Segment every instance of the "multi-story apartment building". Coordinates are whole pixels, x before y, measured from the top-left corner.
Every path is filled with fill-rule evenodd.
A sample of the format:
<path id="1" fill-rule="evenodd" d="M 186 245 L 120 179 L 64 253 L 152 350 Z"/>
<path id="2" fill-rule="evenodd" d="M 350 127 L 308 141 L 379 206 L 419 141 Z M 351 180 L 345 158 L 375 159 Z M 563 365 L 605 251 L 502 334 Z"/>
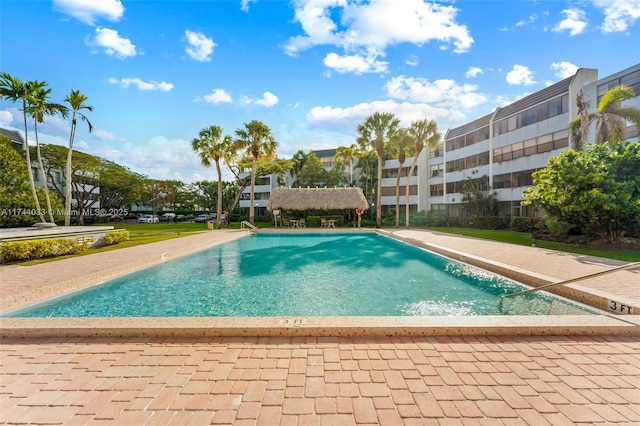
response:
<path id="1" fill-rule="evenodd" d="M 533 216 L 537 214 L 531 206 L 521 206 L 524 191 L 533 184 L 532 172 L 546 166 L 548 159 L 570 148 L 568 129 L 569 122 L 578 115 L 575 96 L 582 90 L 592 112 L 596 111 L 598 103 L 605 92 L 621 84 L 632 87 L 636 94 L 640 94 L 640 63 L 599 80 L 597 69 L 580 68 L 574 75 L 462 125 L 445 131 L 442 143 L 435 149 L 425 149 L 417 159 L 418 163 L 413 176 L 405 178 L 414 159 L 408 157 L 403 166 L 400 182 L 400 211 L 405 212 L 405 191 L 406 179 L 410 179 L 409 198 L 410 211 L 440 211 L 451 217 L 463 217 L 463 186 L 468 179 L 475 179 L 488 190 L 496 193 L 500 216 Z M 383 214 L 394 212 L 396 200 L 395 192 L 398 160 L 386 159 L 384 163 L 381 198 Z M 272 189 L 278 186 L 276 176 L 261 177 L 255 189 L 257 214 L 264 213 Z M 335 165 L 335 149 L 314 151 L 327 168 Z M 628 122 L 627 140 L 638 140 L 638 135 L 635 126 Z M 636 97 L 623 105 L 640 108 L 640 95 Z M 241 208 L 249 208 L 248 188 L 246 198 L 239 203 Z M 595 140 L 595 124 L 591 124 L 589 140 Z M 371 202 L 375 203 L 375 194 L 368 194 Z M 289 175 L 287 185 L 294 179 Z"/>
<path id="2" fill-rule="evenodd" d="M 549 157 L 557 155 L 570 147 L 568 129 L 569 122 L 577 116 L 576 95 L 582 90 L 590 106 L 590 112 L 595 112 L 602 95 L 613 87 L 623 84 L 632 87 L 636 94 L 640 95 L 640 63 L 610 76 L 598 80 L 598 71 L 594 69 L 580 69 L 572 76 L 472 121 L 446 131 L 443 143 L 437 150 L 430 150 L 424 158 L 418 158 L 419 165 L 425 165 L 426 180 L 423 173 L 418 173 L 419 186 L 428 187 L 426 199 L 418 199 L 418 210 L 441 211 L 452 217 L 462 217 L 462 207 L 463 185 L 467 179 L 477 179 L 486 189 L 496 193 L 500 216 L 533 216 L 537 213 L 530 207 L 521 206 L 524 191 L 533 184 L 532 173 L 546 166 Z M 638 136 L 635 126 L 628 122 L 627 140 L 637 140 Z M 629 106 L 640 107 L 640 96 L 624 103 Z M 590 132 L 591 140 L 595 139 L 595 123 Z"/>

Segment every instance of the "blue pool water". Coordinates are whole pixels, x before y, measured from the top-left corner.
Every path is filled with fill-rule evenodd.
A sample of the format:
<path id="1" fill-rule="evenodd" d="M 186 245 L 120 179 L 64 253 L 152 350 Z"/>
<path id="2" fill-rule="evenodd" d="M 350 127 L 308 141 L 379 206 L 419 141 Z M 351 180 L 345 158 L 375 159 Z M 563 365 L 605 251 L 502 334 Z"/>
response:
<path id="1" fill-rule="evenodd" d="M 239 239 L 184 258 L 171 261 L 6 315 L 14 317 L 130 317 L 273 316 L 385 316 L 539 314 L 583 314 L 594 313 L 559 299 L 539 294 L 509 300 L 507 307 L 499 304 L 499 295 L 512 293 L 524 289 L 520 284 L 377 234 L 269 234 L 265 233 Z"/>

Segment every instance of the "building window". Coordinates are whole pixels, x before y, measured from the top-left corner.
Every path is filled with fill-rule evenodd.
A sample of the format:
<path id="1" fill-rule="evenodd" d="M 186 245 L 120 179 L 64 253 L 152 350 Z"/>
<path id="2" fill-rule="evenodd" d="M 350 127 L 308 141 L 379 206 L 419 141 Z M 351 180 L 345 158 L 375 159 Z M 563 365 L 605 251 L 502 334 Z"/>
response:
<path id="1" fill-rule="evenodd" d="M 433 197 L 434 196 L 443 196 L 444 194 L 444 188 L 443 184 L 438 184 L 434 185 L 430 185 L 429 188 L 429 195 Z"/>
<path id="2" fill-rule="evenodd" d="M 440 164 L 432 165 L 431 165 L 429 169 L 429 177 L 432 177 L 443 176 L 444 166 L 441 162 Z"/>

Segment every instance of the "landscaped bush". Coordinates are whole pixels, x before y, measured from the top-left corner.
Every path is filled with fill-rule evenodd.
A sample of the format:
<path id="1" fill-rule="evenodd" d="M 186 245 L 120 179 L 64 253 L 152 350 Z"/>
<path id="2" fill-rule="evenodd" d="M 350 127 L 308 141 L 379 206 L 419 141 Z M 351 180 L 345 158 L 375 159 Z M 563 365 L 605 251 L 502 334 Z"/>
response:
<path id="1" fill-rule="evenodd" d="M 420 211 L 418 212 L 410 213 L 410 226 L 416 226 L 433 227 L 446 226 L 447 222 L 445 214 L 440 212 L 434 212 Z"/>
<path id="2" fill-rule="evenodd" d="M 112 245 L 116 244 L 120 242 L 129 240 L 130 234 L 128 230 L 114 230 L 116 231 L 111 231 L 104 235 L 103 237 L 105 245 Z"/>
<path id="3" fill-rule="evenodd" d="M 70 239 L 40 239 L 42 240 L 19 241 L 12 241 L 3 243 L 0 247 L 0 259 L 2 263 L 17 261 L 33 260 L 35 259 L 60 256 L 79 252 L 85 250 L 88 246 L 83 242 Z"/>
<path id="4" fill-rule="evenodd" d="M 543 219 L 545 225 L 550 235 L 557 237 L 566 237 L 569 233 L 571 231 L 572 225 L 566 222 L 562 221 L 557 218 L 553 216 L 545 216 Z"/>
<path id="5" fill-rule="evenodd" d="M 492 229 L 494 230 L 507 228 L 503 217 L 495 216 L 479 216 L 477 217 L 472 217 L 467 219 L 467 226 L 471 228 L 482 229 Z"/>
<path id="6" fill-rule="evenodd" d="M 534 233 L 539 231 L 544 228 L 544 222 L 540 218 L 520 217 L 512 217 L 511 222 L 511 226 L 512 230 L 520 232 L 525 232 Z"/>

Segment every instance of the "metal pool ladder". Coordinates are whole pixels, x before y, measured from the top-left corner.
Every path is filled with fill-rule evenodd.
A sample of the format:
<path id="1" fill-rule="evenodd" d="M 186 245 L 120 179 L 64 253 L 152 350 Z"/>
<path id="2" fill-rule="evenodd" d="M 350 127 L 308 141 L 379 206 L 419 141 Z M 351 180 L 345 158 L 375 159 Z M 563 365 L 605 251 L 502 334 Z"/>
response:
<path id="1" fill-rule="evenodd" d="M 258 228 L 254 225 L 247 221 L 242 221 L 241 224 L 241 230 L 248 229 L 251 231 L 249 232 L 257 232 L 257 230 Z"/>
<path id="2" fill-rule="evenodd" d="M 627 264 L 616 267 L 606 270 L 582 276 L 562 281 L 556 283 L 552 283 L 538 287 L 522 291 L 507 295 L 502 295 L 501 299 L 505 298 L 509 298 L 543 290 L 553 287 L 567 284 L 586 279 L 608 274 L 620 270 L 629 269 L 640 265 L 640 262 L 633 262 Z"/>

